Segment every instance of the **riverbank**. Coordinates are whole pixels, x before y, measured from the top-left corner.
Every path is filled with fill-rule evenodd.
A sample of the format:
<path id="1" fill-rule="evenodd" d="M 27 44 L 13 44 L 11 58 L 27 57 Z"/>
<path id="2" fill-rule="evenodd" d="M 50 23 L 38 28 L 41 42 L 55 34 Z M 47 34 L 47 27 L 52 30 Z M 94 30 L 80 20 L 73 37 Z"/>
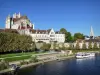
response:
<path id="1" fill-rule="evenodd" d="M 63 54 L 63 56 L 58 56 L 56 57 L 58 58 L 54 58 L 51 57 L 53 59 L 49 59 L 47 58 L 46 60 L 42 60 L 38 62 L 34 63 L 30 63 L 23 65 L 21 65 L 20 69 L 27 68 L 28 67 L 37 65 L 47 63 L 45 62 L 55 61 L 55 60 L 59 61 L 64 60 L 75 57 L 75 53 L 80 52 L 89 52 L 100 53 L 100 51 L 96 51 L 98 50 L 94 51 L 82 50 L 75 50 L 73 53 L 73 55 L 69 56 Z M 6 69 L 1 71 L 0 70 L 0 74 L 11 72 L 14 71 L 10 69 Z M 51 58 L 49 57 L 52 56 L 53 56 L 53 55 L 46 56 L 42 55 L 42 56 L 47 57 Z M 41 55 L 39 53 L 40 57 L 41 57 Z M 54 56 L 55 57 L 56 55 L 55 53 Z M 44 54 L 47 55 L 49 54 Z M 58 52 L 57 54 L 58 55 Z M 61 54 L 60 53 L 60 55 L 61 55 Z"/>
<path id="2" fill-rule="evenodd" d="M 96 56 L 92 58 L 90 57 L 91 58 L 80 59 L 70 58 L 63 61 L 56 61 L 45 63 L 45 64 L 32 67 L 22 69 L 19 71 L 18 71 L 17 75 L 100 75 L 100 65 L 99 67 L 100 63 L 100 54 L 96 54 Z"/>
<path id="3" fill-rule="evenodd" d="M 33 66 L 46 63 L 47 62 L 54 61 L 58 60 L 56 61 L 59 61 L 71 58 L 76 57 L 74 55 L 70 55 L 72 56 L 60 57 L 56 59 L 53 59 L 41 61 L 34 63 L 26 64 L 21 66 L 20 69 L 21 69 Z M 0 70 L 0 74 L 11 72 L 14 71 L 10 69 L 6 69 L 1 71 Z"/>
<path id="4" fill-rule="evenodd" d="M 38 62 L 25 65 L 22 65 L 20 68 L 20 69 L 32 66 L 45 63 L 48 62 L 57 60 L 60 61 L 58 60 L 63 60 L 75 57 L 73 54 L 72 56 L 62 57 L 55 59 L 48 60 L 40 61 Z"/>

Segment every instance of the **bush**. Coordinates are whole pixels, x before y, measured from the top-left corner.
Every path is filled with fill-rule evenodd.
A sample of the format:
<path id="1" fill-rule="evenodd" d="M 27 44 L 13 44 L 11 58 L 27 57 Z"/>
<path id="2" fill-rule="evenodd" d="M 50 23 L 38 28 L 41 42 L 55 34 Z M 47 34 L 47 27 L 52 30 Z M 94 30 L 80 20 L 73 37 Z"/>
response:
<path id="1" fill-rule="evenodd" d="M 94 43 L 94 45 L 93 49 L 98 49 L 97 43 Z"/>
<path id="2" fill-rule="evenodd" d="M 84 50 L 88 49 L 86 47 L 86 45 L 87 44 L 83 43 L 82 49 Z"/>
<path id="3" fill-rule="evenodd" d="M 0 70 L 3 70 L 9 68 L 9 63 L 7 61 L 3 60 L 1 60 L 0 63 Z"/>
<path id="4" fill-rule="evenodd" d="M 24 60 L 23 59 L 20 63 L 20 65 L 30 64 L 29 63 L 29 62 Z"/>
<path id="5" fill-rule="evenodd" d="M 46 50 L 46 51 L 50 49 L 51 45 L 52 44 L 49 44 L 43 43 L 43 46 L 41 48 L 42 50 Z"/>
<path id="6" fill-rule="evenodd" d="M 80 49 L 79 43 L 77 43 L 75 48 L 78 50 Z"/>
<path id="7" fill-rule="evenodd" d="M 37 56 L 32 56 L 31 59 L 32 62 L 38 62 Z"/>

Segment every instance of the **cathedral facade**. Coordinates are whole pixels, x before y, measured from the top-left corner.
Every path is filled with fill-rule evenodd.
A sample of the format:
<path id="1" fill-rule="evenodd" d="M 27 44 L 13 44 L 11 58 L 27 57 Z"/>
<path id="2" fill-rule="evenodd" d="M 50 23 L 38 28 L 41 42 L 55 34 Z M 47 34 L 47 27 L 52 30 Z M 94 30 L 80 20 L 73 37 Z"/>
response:
<path id="1" fill-rule="evenodd" d="M 21 14 L 20 13 L 16 14 L 17 13 L 13 14 L 12 18 L 9 14 L 8 17 L 6 19 L 6 24 L 5 28 L 8 29 L 34 29 L 34 26 L 30 21 L 27 16 L 21 16 Z"/>

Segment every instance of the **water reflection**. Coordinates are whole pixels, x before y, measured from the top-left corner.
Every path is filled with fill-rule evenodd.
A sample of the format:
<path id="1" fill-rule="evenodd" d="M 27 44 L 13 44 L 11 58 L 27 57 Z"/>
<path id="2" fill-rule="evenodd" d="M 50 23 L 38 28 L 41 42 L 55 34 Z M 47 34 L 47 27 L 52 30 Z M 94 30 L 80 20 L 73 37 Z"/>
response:
<path id="1" fill-rule="evenodd" d="M 95 60 L 95 57 L 89 57 L 89 58 L 77 59 L 76 60 L 77 63 L 83 63 L 85 61 Z"/>

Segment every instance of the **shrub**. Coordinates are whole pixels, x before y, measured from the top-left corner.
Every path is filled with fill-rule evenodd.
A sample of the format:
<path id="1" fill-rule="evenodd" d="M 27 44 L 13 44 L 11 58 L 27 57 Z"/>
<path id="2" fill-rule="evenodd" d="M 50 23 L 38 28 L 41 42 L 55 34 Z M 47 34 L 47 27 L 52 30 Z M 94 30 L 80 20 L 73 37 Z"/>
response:
<path id="1" fill-rule="evenodd" d="M 29 64 L 27 61 L 23 60 L 19 63 L 22 65 Z"/>
<path id="2" fill-rule="evenodd" d="M 1 60 L 0 63 L 0 70 L 3 70 L 9 68 L 9 63 L 7 61 L 3 60 Z"/>
<path id="3" fill-rule="evenodd" d="M 86 44 L 84 42 L 82 47 L 85 51 L 87 49 L 86 46 Z"/>
<path id="4" fill-rule="evenodd" d="M 32 62 L 38 62 L 37 56 L 32 56 L 31 59 Z"/>

